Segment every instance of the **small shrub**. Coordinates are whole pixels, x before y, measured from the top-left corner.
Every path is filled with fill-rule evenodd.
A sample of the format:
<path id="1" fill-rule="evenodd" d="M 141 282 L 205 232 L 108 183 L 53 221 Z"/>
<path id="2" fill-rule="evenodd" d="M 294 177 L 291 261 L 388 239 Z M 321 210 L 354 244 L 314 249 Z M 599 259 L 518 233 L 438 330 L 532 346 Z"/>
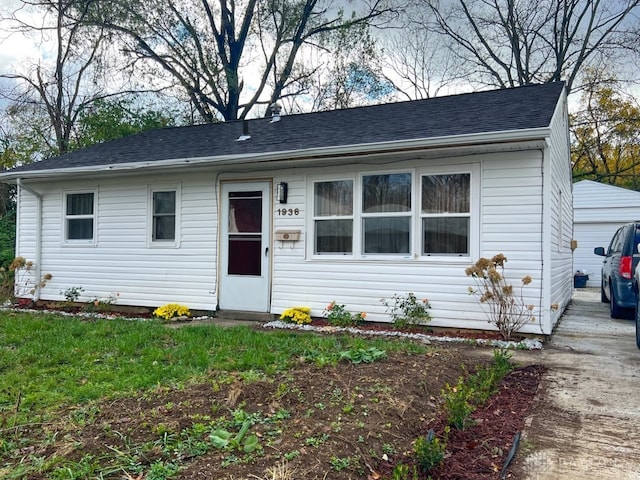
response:
<path id="1" fill-rule="evenodd" d="M 427 473 L 441 464 L 445 455 L 446 445 L 446 441 L 442 441 L 435 436 L 435 432 L 433 430 L 429 430 L 428 434 L 424 437 L 420 437 L 415 441 L 413 449 L 418 463 L 422 470 Z"/>
<path id="2" fill-rule="evenodd" d="M 84 290 L 81 286 L 73 286 L 59 292 L 64 296 L 66 302 L 70 304 L 77 302 L 80 296 Z"/>
<path id="3" fill-rule="evenodd" d="M 111 306 L 115 304 L 120 294 L 116 292 L 114 292 L 105 297 L 95 297 L 89 302 L 85 305 L 85 310 L 89 312 L 103 312 L 111 310 Z"/>
<path id="4" fill-rule="evenodd" d="M 410 292 L 403 296 L 394 293 L 391 302 L 385 299 L 381 299 L 381 303 L 386 307 L 386 311 L 390 316 L 394 325 L 399 328 L 405 328 L 409 326 L 422 324 L 430 321 L 432 317 L 428 311 L 431 307 L 427 298 L 418 301 L 414 293 Z"/>
<path id="5" fill-rule="evenodd" d="M 472 403 L 475 393 L 474 389 L 460 377 L 457 384 L 454 387 L 447 383 L 442 391 L 448 424 L 459 430 L 463 430 L 472 424 L 471 415 L 475 409 L 475 405 Z"/>
<path id="6" fill-rule="evenodd" d="M 175 318 L 180 317 L 187 317 L 190 315 L 190 311 L 188 307 L 181 305 L 172 303 L 156 308 L 153 313 L 154 316 L 168 321 Z"/>
<path id="7" fill-rule="evenodd" d="M 523 287 L 531 283 L 532 279 L 528 275 L 522 278 L 522 284 L 517 294 L 513 286 L 506 281 L 504 274 L 504 266 L 507 259 L 501 252 L 490 259 L 480 258 L 476 263 L 465 270 L 466 275 L 471 277 L 475 280 L 477 289 L 469 287 L 469 294 L 478 296 L 479 302 L 489 319 L 488 321 L 495 326 L 503 337 L 507 340 L 526 323 L 534 320 L 533 311 L 534 305 L 526 305 L 523 298 Z"/>
<path id="8" fill-rule="evenodd" d="M 311 323 L 312 319 L 310 315 L 311 309 L 308 307 L 304 307 L 298 306 L 296 307 L 292 307 L 284 310 L 280 316 L 280 320 L 288 322 L 295 323 L 300 325 L 307 324 Z"/>
<path id="9" fill-rule="evenodd" d="M 331 325 L 343 327 L 354 326 L 362 324 L 366 317 L 366 312 L 361 312 L 353 314 L 346 310 L 345 305 L 337 304 L 333 300 L 324 310 L 323 314 L 327 320 Z"/>

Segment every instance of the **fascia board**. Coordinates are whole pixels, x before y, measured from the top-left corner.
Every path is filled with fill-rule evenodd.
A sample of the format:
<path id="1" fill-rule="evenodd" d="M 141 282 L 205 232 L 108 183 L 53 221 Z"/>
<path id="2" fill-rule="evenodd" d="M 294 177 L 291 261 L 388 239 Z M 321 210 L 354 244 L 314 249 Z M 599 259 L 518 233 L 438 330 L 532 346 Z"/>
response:
<path id="1" fill-rule="evenodd" d="M 391 153 L 395 151 L 427 149 L 431 150 L 522 142 L 543 141 L 547 143 L 550 136 L 550 128 L 544 128 L 439 137 L 337 146 L 235 155 L 216 156 L 185 158 L 103 165 L 96 165 L 67 168 L 34 170 L 19 172 L 7 172 L 0 174 L 0 182 L 10 182 L 18 179 L 63 177 L 75 174 L 90 173 L 127 172 L 141 169 L 156 170 L 189 165 L 206 165 L 225 166 L 238 164 L 301 160 L 333 157 L 383 153 Z"/>

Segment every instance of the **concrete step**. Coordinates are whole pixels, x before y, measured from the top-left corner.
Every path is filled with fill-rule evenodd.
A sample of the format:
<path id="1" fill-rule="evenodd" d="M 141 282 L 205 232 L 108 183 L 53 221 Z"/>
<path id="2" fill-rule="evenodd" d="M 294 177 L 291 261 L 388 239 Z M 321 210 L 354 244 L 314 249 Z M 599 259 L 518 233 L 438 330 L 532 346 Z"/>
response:
<path id="1" fill-rule="evenodd" d="M 273 314 L 264 312 L 257 312 L 233 310 L 220 310 L 216 312 L 216 319 L 225 320 L 247 321 L 256 322 L 262 322 L 266 323 L 277 319 L 277 316 Z"/>

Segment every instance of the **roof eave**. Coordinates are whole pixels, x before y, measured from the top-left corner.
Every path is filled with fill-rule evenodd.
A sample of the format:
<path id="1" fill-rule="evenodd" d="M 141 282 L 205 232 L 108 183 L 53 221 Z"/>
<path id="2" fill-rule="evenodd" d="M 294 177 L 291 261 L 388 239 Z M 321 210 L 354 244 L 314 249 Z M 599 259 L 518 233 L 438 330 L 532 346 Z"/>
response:
<path id="1" fill-rule="evenodd" d="M 35 170 L 0 173 L 0 182 L 13 183 L 18 179 L 63 177 L 78 174 L 92 173 L 125 172 L 143 169 L 150 170 L 158 170 L 187 165 L 216 165 L 225 166 L 237 164 L 273 162 L 285 160 L 289 161 L 380 153 L 385 152 L 428 149 L 435 150 L 469 146 L 539 141 L 547 142 L 550 136 L 550 127 L 448 136 L 347 145 L 235 155 L 181 158 L 162 160 L 104 165 L 94 165 L 68 168 Z"/>

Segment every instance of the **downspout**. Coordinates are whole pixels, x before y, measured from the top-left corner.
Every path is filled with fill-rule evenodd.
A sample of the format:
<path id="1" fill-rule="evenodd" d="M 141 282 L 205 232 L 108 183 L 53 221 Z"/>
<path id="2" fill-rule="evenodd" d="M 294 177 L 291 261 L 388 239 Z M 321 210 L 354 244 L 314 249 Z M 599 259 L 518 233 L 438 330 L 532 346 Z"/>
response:
<path id="1" fill-rule="evenodd" d="M 19 189 L 23 189 L 33 195 L 37 199 L 36 218 L 36 231 L 35 246 L 36 252 L 34 261 L 35 265 L 34 273 L 35 277 L 35 291 L 33 295 L 33 301 L 36 302 L 40 299 L 40 281 L 42 277 L 41 270 L 42 248 L 41 242 L 42 232 L 42 221 L 43 199 L 41 194 L 30 187 L 22 183 L 21 178 L 16 178 L 16 184 Z"/>

